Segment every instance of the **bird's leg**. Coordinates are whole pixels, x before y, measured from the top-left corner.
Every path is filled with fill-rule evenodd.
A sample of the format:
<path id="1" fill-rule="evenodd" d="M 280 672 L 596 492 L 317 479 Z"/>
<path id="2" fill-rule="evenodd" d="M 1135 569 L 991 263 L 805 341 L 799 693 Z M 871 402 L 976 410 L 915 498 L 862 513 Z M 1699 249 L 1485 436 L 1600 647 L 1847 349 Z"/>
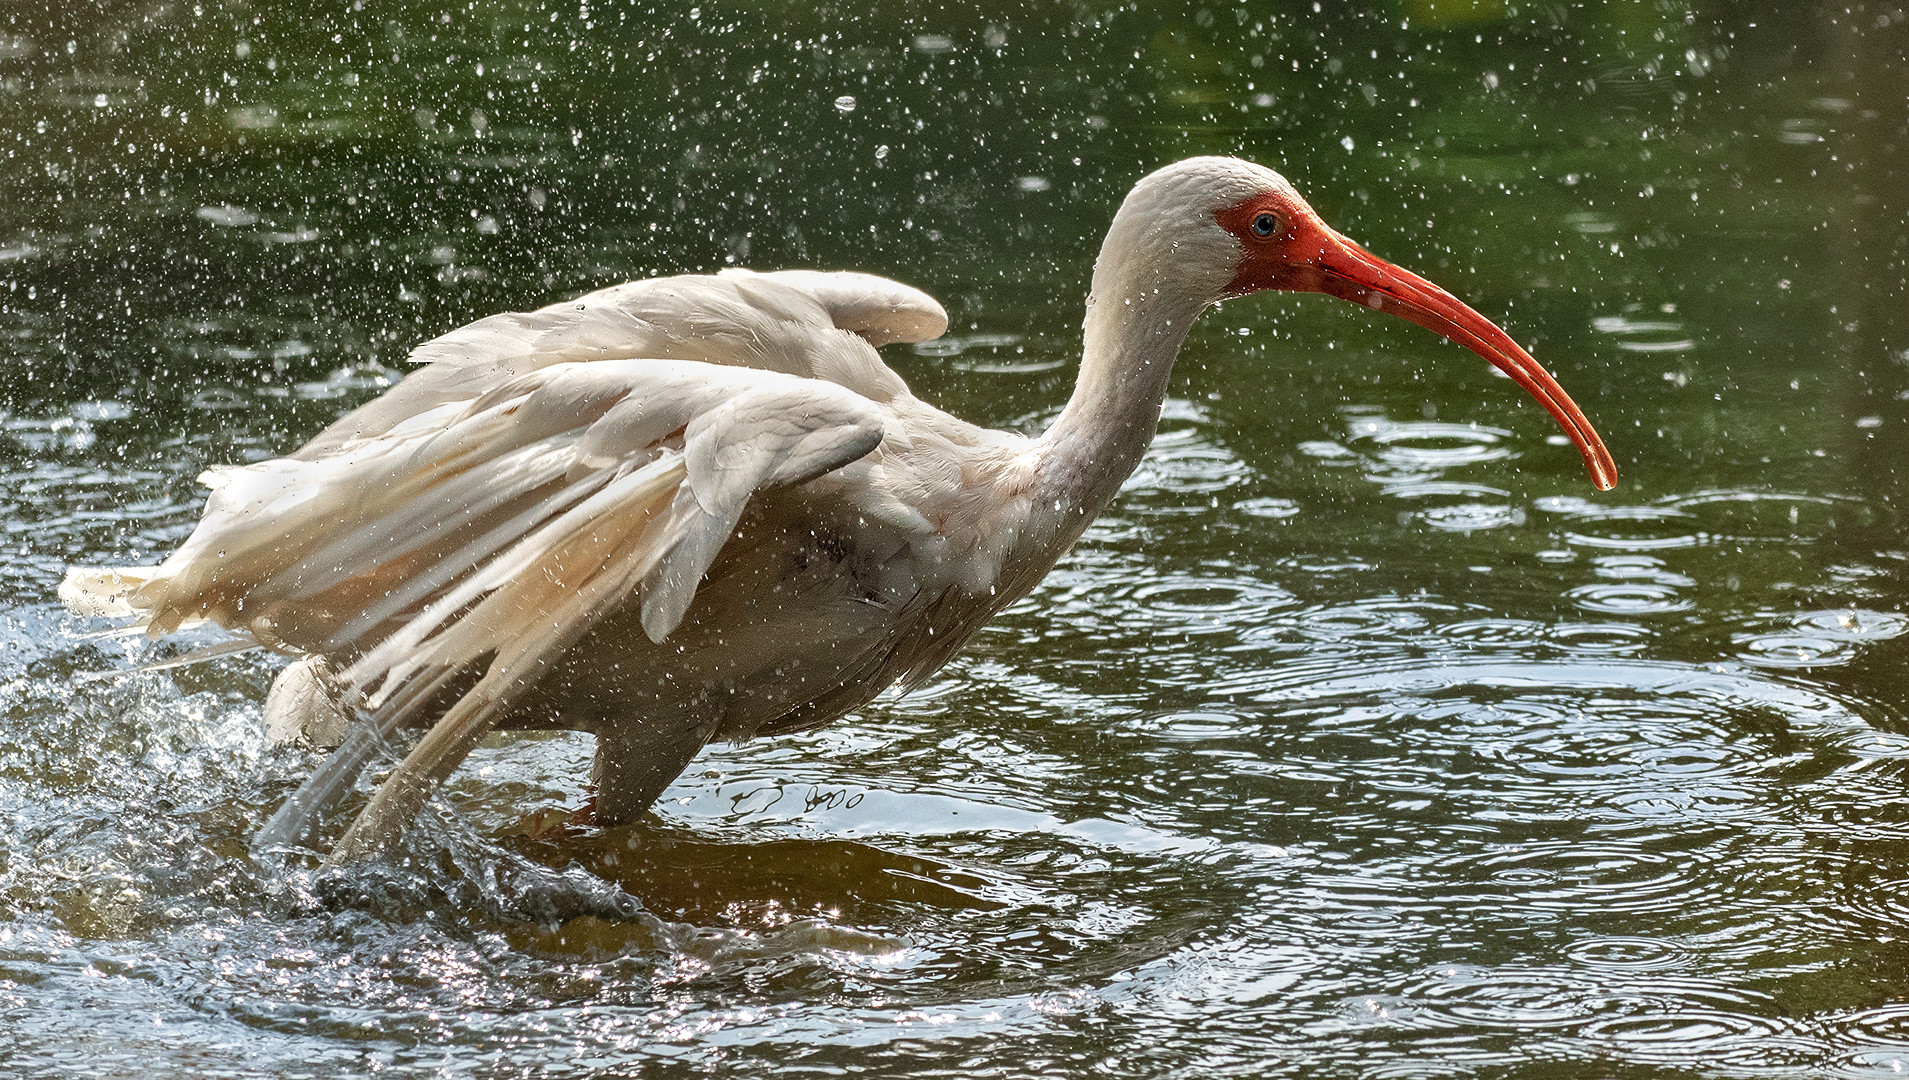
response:
<path id="1" fill-rule="evenodd" d="M 660 722 L 605 723 L 596 729 L 597 747 L 591 777 L 596 789 L 592 802 L 598 825 L 617 825 L 633 821 L 650 807 L 657 797 L 680 775 L 715 732 L 714 721 L 684 718 Z"/>

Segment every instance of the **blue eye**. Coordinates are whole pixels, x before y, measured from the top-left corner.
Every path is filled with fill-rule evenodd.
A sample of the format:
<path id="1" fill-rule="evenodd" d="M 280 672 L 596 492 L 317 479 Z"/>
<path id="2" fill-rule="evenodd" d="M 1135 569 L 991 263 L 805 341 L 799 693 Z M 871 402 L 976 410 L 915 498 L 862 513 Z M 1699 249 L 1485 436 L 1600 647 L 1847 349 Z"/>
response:
<path id="1" fill-rule="evenodd" d="M 1278 230 L 1278 220 L 1272 213 L 1263 213 L 1256 216 L 1251 223 L 1252 232 L 1259 237 L 1270 237 Z"/>

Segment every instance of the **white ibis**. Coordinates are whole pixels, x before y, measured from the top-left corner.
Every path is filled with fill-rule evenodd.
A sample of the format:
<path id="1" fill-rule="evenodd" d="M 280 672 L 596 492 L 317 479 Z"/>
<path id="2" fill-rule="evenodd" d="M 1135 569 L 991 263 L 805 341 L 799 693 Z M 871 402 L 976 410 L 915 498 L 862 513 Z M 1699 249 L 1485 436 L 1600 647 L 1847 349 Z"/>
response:
<path id="1" fill-rule="evenodd" d="M 336 863 L 374 854 L 401 835 L 435 788 L 492 729 L 567 728 L 596 734 L 595 814 L 608 823 L 640 815 L 706 743 L 802 729 L 837 719 L 892 685 L 920 686 L 992 615 L 1029 591 L 1113 498 L 1152 440 L 1176 355 L 1195 317 L 1213 302 L 1267 288 L 1323 292 L 1400 316 L 1471 348 L 1538 398 L 1577 446 L 1600 490 L 1615 485 L 1615 464 L 1587 419 L 1551 376 L 1498 327 L 1438 287 L 1368 253 L 1324 224 L 1282 176 L 1247 161 L 1202 156 L 1145 176 L 1122 203 L 1095 263 L 1078 383 L 1061 415 L 1037 438 L 974 427 L 916 398 L 875 347 L 939 336 L 947 316 L 927 294 L 858 273 L 732 271 L 625 283 L 528 313 L 487 317 L 418 347 L 411 360 L 426 365 L 286 458 L 207 472 L 212 494 L 198 529 L 159 567 L 71 570 L 61 595 L 81 610 L 132 614 L 152 637 L 209 621 L 250 642 L 301 656 L 276 682 L 266 712 L 275 728 L 311 728 L 347 712 L 355 717 L 342 743 L 254 839 L 257 847 L 303 843 L 400 728 L 427 728 L 328 856 Z"/>

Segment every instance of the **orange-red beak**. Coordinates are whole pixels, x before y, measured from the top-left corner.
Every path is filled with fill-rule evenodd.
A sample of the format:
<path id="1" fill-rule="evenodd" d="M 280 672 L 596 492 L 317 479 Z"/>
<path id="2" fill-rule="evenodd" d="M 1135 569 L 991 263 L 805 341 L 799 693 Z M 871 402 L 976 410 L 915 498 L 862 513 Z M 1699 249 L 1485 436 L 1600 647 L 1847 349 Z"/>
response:
<path id="1" fill-rule="evenodd" d="M 1476 352 L 1536 398 L 1554 417 L 1582 455 L 1594 484 L 1599 490 L 1612 490 L 1617 480 L 1614 460 L 1587 418 L 1549 372 L 1496 325 L 1433 283 L 1375 256 L 1324 224 L 1304 201 L 1293 199 L 1256 199 L 1221 213 L 1219 223 L 1241 239 L 1247 253 L 1230 291 L 1242 293 L 1266 288 L 1321 292 L 1404 318 Z M 1252 224 L 1270 212 L 1279 226 L 1272 235 L 1259 236 Z"/>

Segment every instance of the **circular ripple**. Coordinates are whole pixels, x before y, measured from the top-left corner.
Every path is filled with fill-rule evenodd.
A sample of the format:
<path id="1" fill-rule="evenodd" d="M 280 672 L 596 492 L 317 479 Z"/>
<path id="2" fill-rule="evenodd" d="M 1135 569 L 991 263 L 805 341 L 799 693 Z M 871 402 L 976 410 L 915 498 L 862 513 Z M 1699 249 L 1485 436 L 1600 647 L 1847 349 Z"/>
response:
<path id="1" fill-rule="evenodd" d="M 1421 608 L 1429 606 L 1407 601 L 1371 601 L 1309 610 L 1299 616 L 1301 627 L 1306 637 L 1333 641 L 1351 638 L 1390 637 L 1424 630 L 1433 622 Z"/>
<path id="2" fill-rule="evenodd" d="M 1435 970 L 1416 986 L 1408 987 L 1404 997 L 1422 1008 L 1419 1019 L 1429 1026 L 1487 1026 L 1516 1029 L 1578 1027 L 1617 1004 L 1596 979 L 1579 972 L 1554 968 L 1500 969 L 1454 966 Z"/>
<path id="3" fill-rule="evenodd" d="M 1323 440 L 1309 440 L 1298 443 L 1297 449 L 1308 456 L 1323 461 L 1340 465 L 1349 464 L 1358 460 L 1359 456 L 1356 452 L 1336 442 Z"/>
<path id="4" fill-rule="evenodd" d="M 1690 586 L 1695 584 L 1694 580 L 1686 576 L 1670 572 L 1661 557 L 1639 554 L 1599 556 L 1592 560 L 1595 576 L 1601 579 L 1623 581 L 1643 581 L 1670 586 Z"/>
<path id="5" fill-rule="evenodd" d="M 1474 498 L 1507 498 L 1510 494 L 1504 490 L 1483 485 L 1445 481 L 1412 480 L 1388 484 L 1381 492 L 1387 496 L 1401 498 L 1421 498 L 1429 496 L 1453 496 Z"/>
<path id="6" fill-rule="evenodd" d="M 1909 755 L 1909 738 L 1884 738 L 1844 701 L 1749 670 L 1599 657 L 1548 662 L 1482 657 L 1448 662 L 1406 658 L 1365 661 L 1353 667 L 1340 660 L 1282 667 L 1279 678 L 1257 677 L 1254 698 L 1263 703 L 1290 701 L 1316 707 L 1335 698 L 1361 706 L 1360 714 L 1376 725 L 1398 724 L 1417 730 L 1424 702 L 1437 700 L 1446 713 L 1439 726 L 1451 737 L 1574 766 L 1630 769 L 1660 747 L 1684 760 L 1692 743 L 1742 751 L 1732 760 L 1747 761 L 1757 754 L 1741 746 L 1742 723 L 1750 717 L 1763 726 L 1772 713 L 1784 716 L 1794 731 L 1836 743 L 1836 749 L 1868 757 Z M 1300 613 L 1301 621 L 1365 611 L 1331 607 Z"/>
<path id="7" fill-rule="evenodd" d="M 1897 638 L 1909 628 L 1909 619 L 1899 614 L 1851 608 L 1815 611 L 1781 617 L 1787 628 L 1736 635 L 1733 639 L 1740 647 L 1739 656 L 1747 662 L 1763 667 L 1796 668 L 1841 665 L 1853 659 L 1865 644 Z"/>
<path id="8" fill-rule="evenodd" d="M 1244 515 L 1257 518 L 1278 520 L 1296 517 L 1301 511 L 1297 503 L 1288 499 L 1272 497 L 1265 497 L 1239 501 L 1233 504 L 1233 509 Z"/>
<path id="9" fill-rule="evenodd" d="M 1176 577 L 1137 587 L 1130 596 L 1143 607 L 1156 611 L 1209 616 L 1256 613 L 1287 606 L 1297 601 L 1292 594 L 1266 582 L 1244 579 Z"/>
<path id="10" fill-rule="evenodd" d="M 1505 867 L 1489 873 L 1489 880 L 1495 883 L 1513 887 L 1548 885 L 1558 881 L 1558 874 L 1553 871 L 1535 867 Z"/>
<path id="11" fill-rule="evenodd" d="M 1848 662 L 1854 651 L 1848 643 L 1803 634 L 1778 633 L 1748 637 L 1740 636 L 1735 639 L 1739 646 L 1738 657 L 1748 663 L 1767 668 L 1801 668 L 1838 665 Z"/>
<path id="12" fill-rule="evenodd" d="M 1678 741 L 1643 746 L 1633 755 L 1636 761 L 1646 764 L 1653 773 L 1686 777 L 1718 772 L 1730 768 L 1733 762 L 1740 760 L 1735 750 L 1726 744 L 1707 741 Z"/>
<path id="13" fill-rule="evenodd" d="M 1687 515 L 1679 508 L 1672 506 L 1616 505 L 1597 502 L 1578 496 L 1547 496 L 1534 500 L 1533 505 L 1543 511 L 1562 515 L 1574 520 L 1587 521 L 1673 521 L 1686 519 Z"/>
<path id="14" fill-rule="evenodd" d="M 1620 1043 L 1626 1059 L 1702 1062 L 1712 1050 L 1727 1052 L 1734 1058 L 1754 1053 L 1788 1061 L 1813 1047 L 1781 1024 L 1751 1013 L 1754 1000 L 1714 981 L 1652 970 L 1607 968 L 1589 971 L 1557 966 L 1487 968 L 1454 964 L 1425 972 L 1399 996 L 1410 1027 L 1490 1027 L 1524 1034 L 1532 1029 L 1572 1029 L 1572 1036 L 1611 1046 Z"/>
<path id="15" fill-rule="evenodd" d="M 1567 958 L 1588 968 L 1631 971 L 1669 969 L 1686 966 L 1690 959 L 1687 951 L 1672 942 L 1644 936 L 1602 936 L 1576 942 L 1564 951 Z"/>
<path id="16" fill-rule="evenodd" d="M 1652 632 L 1645 627 L 1632 623 L 1611 622 L 1607 623 L 1582 623 L 1562 624 L 1551 628 L 1547 634 L 1548 639 L 1571 653 L 1584 654 L 1610 654 L 1633 653 L 1643 648 L 1652 637 Z"/>
<path id="17" fill-rule="evenodd" d="M 1841 640 L 1856 641 L 1885 640 L 1899 636 L 1909 627 L 1909 617 L 1896 613 L 1851 608 L 1809 612 L 1794 617 L 1794 623 L 1799 630 L 1812 631 Z"/>
<path id="18" fill-rule="evenodd" d="M 1653 536 L 1640 530 L 1621 534 L 1568 531 L 1563 534 L 1567 543 L 1577 546 L 1613 550 L 1638 551 L 1662 550 L 1695 547 L 1700 540 L 1697 535 L 1680 530 L 1666 530 Z"/>
<path id="19" fill-rule="evenodd" d="M 1837 525 L 1838 516 L 1859 517 L 1876 514 L 1875 508 L 1847 497 L 1733 489 L 1710 489 L 1668 500 L 1666 504 L 1681 511 L 1697 522 L 1703 533 L 1716 540 L 1802 542 L 1814 541 Z"/>
<path id="20" fill-rule="evenodd" d="M 1644 551 L 1696 546 L 1700 538 L 1687 513 L 1677 507 L 1663 506 L 1609 506 L 1573 496 L 1554 496 L 1534 500 L 1533 506 L 1542 512 L 1560 515 L 1573 522 L 1596 523 L 1597 530 L 1579 529 L 1567 531 L 1563 537 L 1571 545 L 1605 550 Z"/>
<path id="21" fill-rule="evenodd" d="M 1208 440 L 1198 427 L 1186 427 L 1158 434 L 1146 458 L 1122 488 L 1128 501 L 1151 494 L 1165 493 L 1176 497 L 1173 505 L 1157 509 L 1183 513 L 1195 508 L 1203 513 L 1204 507 L 1189 508 L 1183 503 L 1189 496 L 1210 495 L 1239 485 L 1250 479 L 1253 470 L 1231 451 Z"/>
<path id="22" fill-rule="evenodd" d="M 914 344 L 912 348 L 916 355 L 950 360 L 949 366 L 958 370 L 994 374 L 1043 372 L 1061 367 L 1071 362 L 1065 355 L 1030 357 L 1020 335 L 1008 334 L 978 333 L 967 335 L 950 335 Z"/>
<path id="23" fill-rule="evenodd" d="M 1162 739 L 1174 741 L 1197 742 L 1236 737 L 1249 729 L 1238 716 L 1226 713 L 1208 712 L 1179 712 L 1140 721 L 1137 726 Z"/>
<path id="24" fill-rule="evenodd" d="M 1020 374 L 1044 372 L 1064 367 L 1075 362 L 1065 357 L 1046 359 L 1010 359 L 986 360 L 966 357 L 953 361 L 950 366 L 957 369 L 983 374 Z"/>
<path id="25" fill-rule="evenodd" d="M 1794 1035 L 1780 1022 L 1749 1014 L 1677 1003 L 1669 1009 L 1654 1008 L 1626 1015 L 1594 1019 L 1578 1032 L 1579 1038 L 1599 1044 L 1628 1062 L 1688 1068 L 1709 1067 L 1725 1063 L 1754 1064 L 1767 1068 L 1801 1068 L 1814 1063 L 1824 1048 L 1811 1040 Z"/>
<path id="26" fill-rule="evenodd" d="M 1603 804 L 1636 818 L 1664 818 L 1685 822 L 1696 816 L 1712 821 L 1758 815 L 1761 805 L 1759 795 L 1746 788 L 1715 784 L 1684 784 L 1676 786 L 1658 785 L 1642 789 L 1616 792 L 1603 800 Z"/>
<path id="27" fill-rule="evenodd" d="M 1714 880 L 1695 881 L 1688 858 L 1675 859 L 1635 844 L 1558 840 L 1522 844 L 1514 851 L 1441 860 L 1441 871 L 1459 879 L 1482 877 L 1498 888 L 1459 887 L 1472 903 L 1501 910 L 1508 900 L 1536 911 L 1581 911 L 1590 906 L 1604 912 L 1681 912 L 1706 902 L 1705 893 L 1716 888 Z"/>
<path id="28" fill-rule="evenodd" d="M 1564 594 L 1583 609 L 1601 613 L 1624 615 L 1664 614 L 1691 610 L 1694 602 L 1678 596 L 1674 588 L 1656 583 L 1631 581 L 1618 583 L 1595 583 L 1577 587 Z"/>
<path id="29" fill-rule="evenodd" d="M 1418 512 L 1417 516 L 1433 527 L 1445 531 L 1468 532 L 1525 524 L 1526 516 L 1524 510 L 1518 507 L 1478 503 L 1461 503 L 1453 505 L 1426 509 Z"/>
<path id="30" fill-rule="evenodd" d="M 1542 639 L 1546 633 L 1545 625 L 1533 621 L 1509 619 L 1477 619 L 1450 624 L 1439 629 L 1439 635 L 1447 639 L 1475 644 L 1493 645 L 1522 643 Z"/>
<path id="31" fill-rule="evenodd" d="M 1373 443 L 1376 448 L 1372 455 L 1383 464 L 1414 471 L 1437 470 L 1509 458 L 1513 452 L 1505 443 L 1511 433 L 1502 430 L 1478 426 L 1427 421 L 1396 422 L 1380 418 L 1359 418 L 1352 426 L 1349 441 Z"/>
<path id="32" fill-rule="evenodd" d="M 1397 912 L 1374 908 L 1370 909 L 1348 911 L 1332 921 L 1332 925 L 1338 928 L 1369 932 L 1375 932 L 1392 930 L 1402 925 L 1405 920 Z"/>
<path id="33" fill-rule="evenodd" d="M 1586 1025 L 1581 1034 L 1588 1038 L 1619 1041 L 1636 1046 L 1656 1047 L 1659 1051 L 1682 1044 L 1685 1052 L 1675 1055 L 1679 1060 L 1688 1056 L 1693 1044 L 1747 1038 L 1771 1038 L 1779 1035 L 1782 1030 L 1778 1024 L 1755 1016 L 1704 1009 L 1691 1009 L 1668 1013 L 1643 1013 L 1598 1020 Z"/>

